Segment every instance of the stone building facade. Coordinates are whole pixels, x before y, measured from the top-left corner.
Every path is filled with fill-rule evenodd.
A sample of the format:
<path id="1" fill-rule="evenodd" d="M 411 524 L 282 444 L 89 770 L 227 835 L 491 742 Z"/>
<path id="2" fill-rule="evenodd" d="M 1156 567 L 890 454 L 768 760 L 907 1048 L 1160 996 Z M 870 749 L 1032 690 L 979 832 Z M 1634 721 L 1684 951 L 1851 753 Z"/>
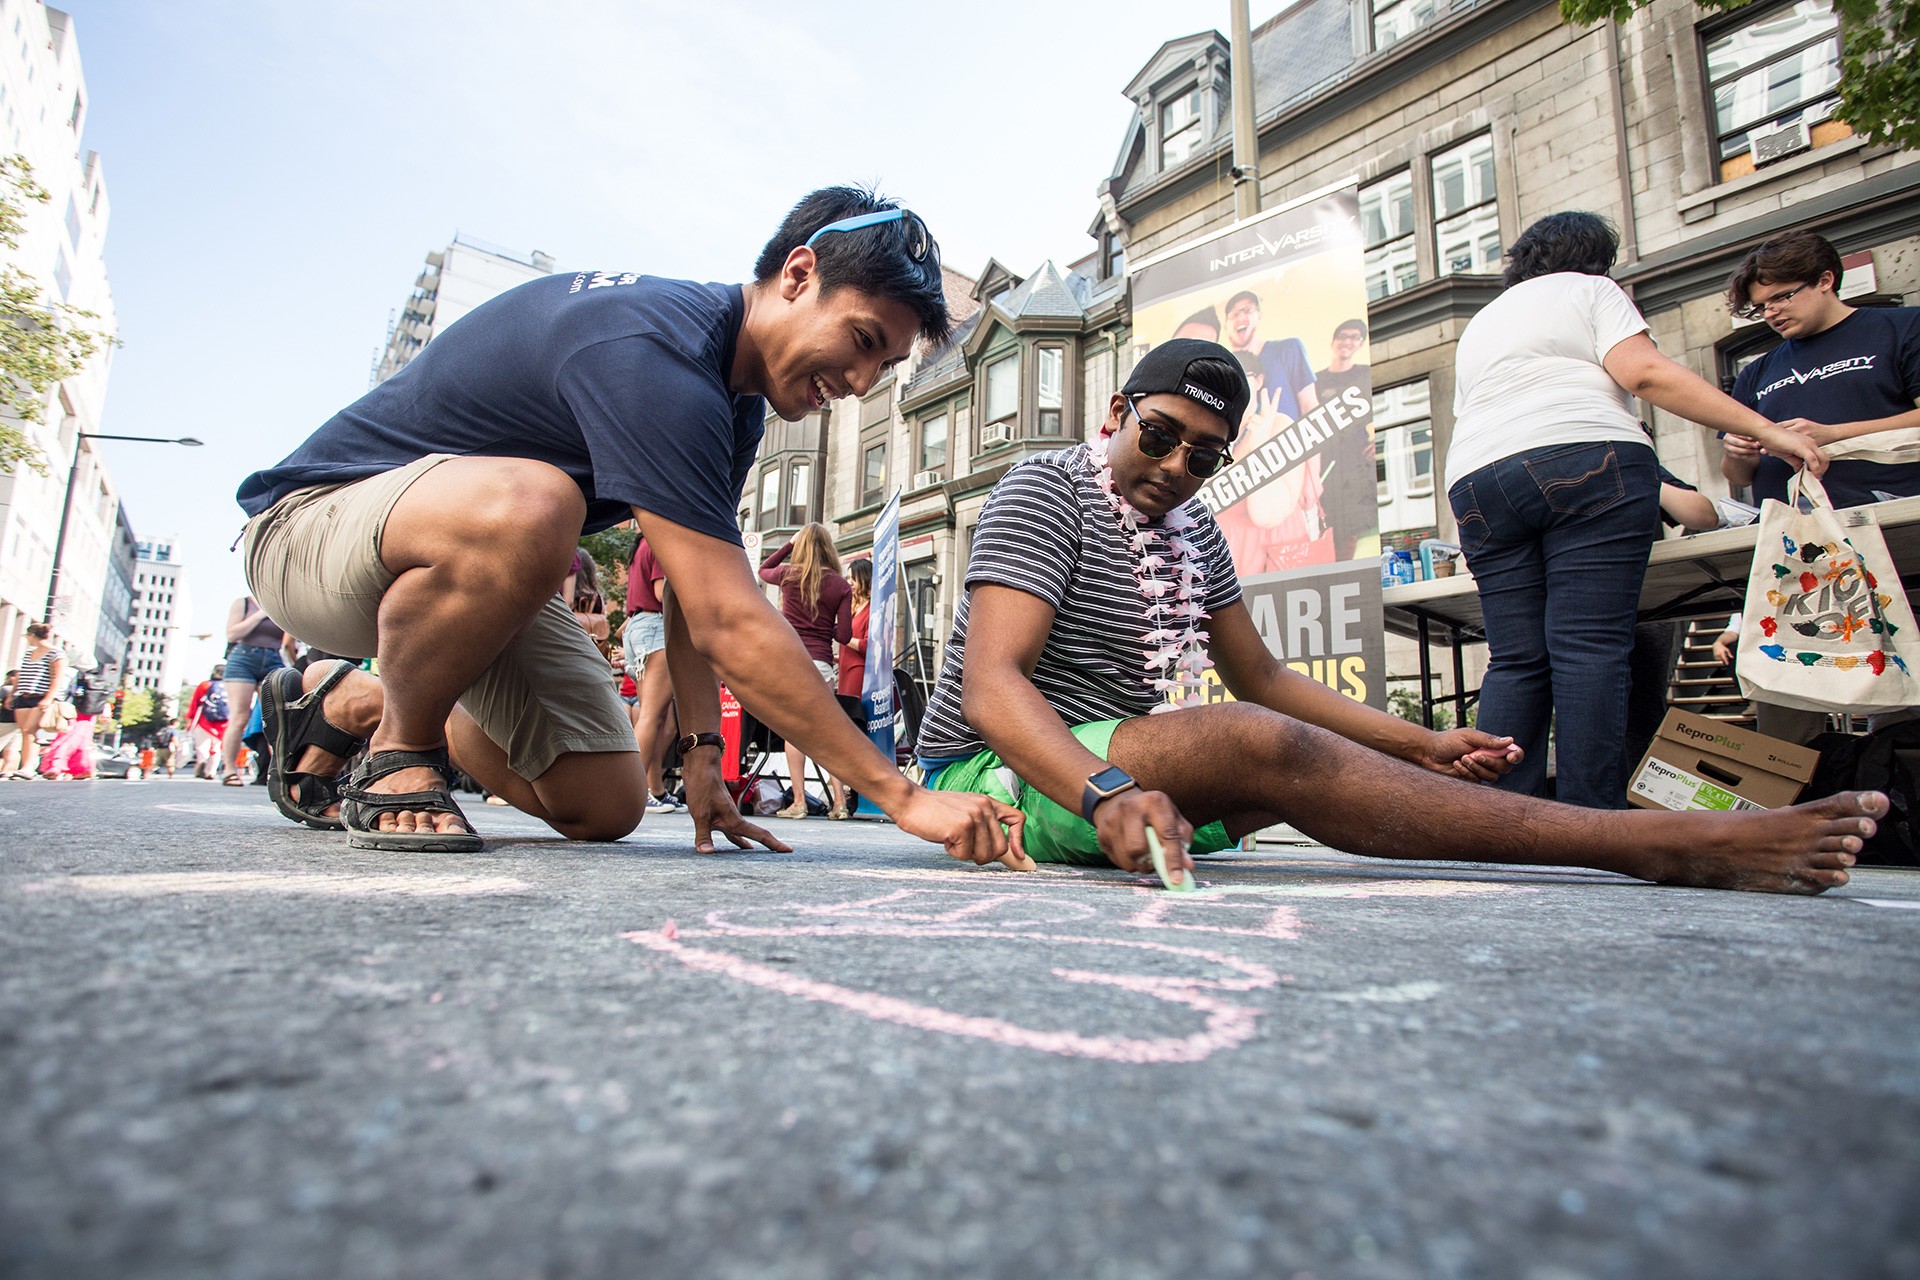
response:
<path id="1" fill-rule="evenodd" d="M 1367 351 L 1375 388 L 1381 530 L 1389 546 L 1454 534 L 1440 483 L 1452 426 L 1454 349 L 1465 325 L 1498 291 L 1503 249 L 1535 218 L 1569 208 L 1603 213 L 1622 231 L 1616 278 L 1636 297 L 1662 350 L 1723 386 L 1772 339 L 1771 330 L 1731 319 L 1719 292 L 1741 253 L 1769 233 L 1803 227 L 1826 233 L 1847 256 L 1852 299 L 1894 304 L 1920 288 L 1920 157 L 1866 145 L 1830 117 L 1837 81 L 1837 28 L 1828 0 L 1762 0 L 1729 14 L 1711 14 L 1686 0 L 1656 0 L 1621 27 L 1572 28 L 1548 0 L 1303 0 L 1253 31 L 1258 182 L 1264 209 L 1352 179 L 1360 183 L 1371 332 Z M 1233 219 L 1229 45 L 1217 30 L 1170 38 L 1122 89 L 1136 106 L 1108 175 L 1098 183 L 1093 253 L 1063 271 L 1047 262 L 1024 278 L 991 260 L 975 281 L 949 271 L 949 296 L 964 319 L 952 342 L 909 363 L 861 399 L 772 431 L 742 507 L 742 526 L 782 539 L 801 523 L 802 506 L 759 486 L 806 458 L 817 487 L 803 511 L 835 528 L 843 555 L 863 554 L 886 495 L 900 488 L 902 552 L 920 668 L 931 673 L 951 622 L 974 523 L 994 481 L 1022 457 L 1084 438 L 1126 373 L 1129 316 L 1124 264 L 1227 226 Z M 1715 497 L 1726 496 L 1716 440 L 1645 405 L 1665 465 Z M 1391 664 L 1402 673 L 1414 664 L 1403 644 Z"/>
<path id="2" fill-rule="evenodd" d="M 1431 526 L 1448 537 L 1453 523 L 1431 477 L 1444 474 L 1452 416 L 1454 346 L 1468 319 L 1498 291 L 1501 250 L 1547 212 L 1581 208 L 1608 216 L 1622 232 L 1617 278 L 1636 298 L 1662 351 L 1726 386 L 1742 362 L 1766 348 L 1771 331 L 1734 323 L 1719 294 L 1739 256 L 1770 233 L 1801 228 L 1821 231 L 1850 256 L 1850 293 L 1887 303 L 1920 287 L 1920 157 L 1867 145 L 1831 117 L 1838 77 L 1838 25 L 1828 0 L 1764 0 L 1728 14 L 1712 14 L 1685 0 L 1657 0 L 1622 26 L 1569 27 L 1550 0 L 1491 0 L 1450 4 L 1413 0 L 1304 0 L 1253 33 L 1259 191 L 1265 208 L 1352 177 L 1360 181 L 1367 240 L 1372 368 L 1383 433 L 1379 476 L 1383 506 L 1412 495 L 1432 503 Z M 1137 258 L 1228 224 L 1233 218 L 1227 42 L 1215 31 L 1170 40 L 1125 88 L 1137 107 L 1115 167 L 1099 191 L 1104 213 L 1093 229 Z M 1665 464 L 1716 497 L 1726 494 L 1715 440 L 1648 406 Z"/>

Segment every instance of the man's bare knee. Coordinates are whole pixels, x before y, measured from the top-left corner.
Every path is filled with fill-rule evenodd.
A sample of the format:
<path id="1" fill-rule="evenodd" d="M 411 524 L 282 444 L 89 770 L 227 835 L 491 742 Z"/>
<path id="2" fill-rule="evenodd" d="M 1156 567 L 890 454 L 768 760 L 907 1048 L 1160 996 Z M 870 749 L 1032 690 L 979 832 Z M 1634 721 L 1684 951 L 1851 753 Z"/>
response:
<path id="1" fill-rule="evenodd" d="M 564 754 L 533 786 L 546 812 L 546 820 L 569 839 L 588 841 L 619 841 L 637 828 L 645 811 L 646 784 L 643 764 L 638 752 Z"/>
<path id="2" fill-rule="evenodd" d="M 550 813 L 549 821 L 569 839 L 590 842 L 609 842 L 621 840 L 637 829 L 644 814 L 644 802 L 636 797 L 619 796 L 595 799 L 591 804 L 574 811 Z"/>

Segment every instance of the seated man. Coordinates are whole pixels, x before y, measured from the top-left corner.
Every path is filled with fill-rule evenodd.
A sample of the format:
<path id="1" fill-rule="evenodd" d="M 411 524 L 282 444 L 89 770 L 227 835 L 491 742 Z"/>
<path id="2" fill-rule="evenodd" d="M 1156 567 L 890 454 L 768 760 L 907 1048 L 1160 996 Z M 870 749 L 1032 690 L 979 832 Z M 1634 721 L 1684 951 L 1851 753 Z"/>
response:
<path id="1" fill-rule="evenodd" d="M 1000 480 L 975 532 L 964 598 L 918 745 L 935 790 L 983 792 L 1025 811 L 1025 852 L 1036 859 L 1150 868 L 1145 830 L 1152 826 L 1168 849 L 1170 866 L 1192 868 L 1186 850 L 1219 851 L 1249 832 L 1283 821 L 1337 849 L 1383 857 L 1588 866 L 1667 883 L 1808 893 L 1839 885 L 1889 802 L 1879 793 L 1848 793 L 1789 809 L 1728 814 L 1585 810 L 1472 785 L 1502 775 L 1519 756 L 1511 742 L 1466 729 L 1435 733 L 1349 700 L 1288 669 L 1267 650 L 1243 601 L 1221 536 L 1195 493 L 1223 462 L 1248 401 L 1248 381 L 1228 351 L 1205 341 L 1175 340 L 1153 350 L 1137 364 L 1095 441 L 1025 461 Z M 1197 706 L 1202 672 L 1213 663 L 1237 702 Z M 1183 708 L 1165 706 L 1167 693 L 1186 694 Z"/>
<path id="2" fill-rule="evenodd" d="M 801 200 L 761 252 L 752 284 L 721 286 L 611 272 L 550 276 L 506 292 L 449 326 L 403 370 L 331 419 L 284 461 L 243 482 L 246 574 L 255 599 L 289 631 L 333 654 L 379 657 L 379 679 L 340 661 L 273 674 L 263 691 L 276 803 L 295 821 L 347 830 L 356 848 L 462 850 L 481 846 L 448 792 L 452 762 L 496 795 L 574 839 L 618 840 L 639 823 L 647 796 L 643 761 L 605 659 L 557 595 L 581 536 L 635 517 L 663 569 L 668 653 L 698 847 L 710 851 L 715 827 L 737 843 L 787 847 L 741 818 L 720 780 L 717 673 L 756 716 L 857 786 L 907 830 L 983 862 L 1007 853 L 1010 810 L 978 797 L 936 796 L 913 785 L 844 717 L 792 631 L 761 595 L 733 516 L 768 410 L 795 421 L 839 396 L 864 393 L 922 337 L 949 332 L 937 247 L 916 216 L 861 190 L 829 187 Z M 369 753 L 337 795 L 335 777 L 363 742 Z"/>

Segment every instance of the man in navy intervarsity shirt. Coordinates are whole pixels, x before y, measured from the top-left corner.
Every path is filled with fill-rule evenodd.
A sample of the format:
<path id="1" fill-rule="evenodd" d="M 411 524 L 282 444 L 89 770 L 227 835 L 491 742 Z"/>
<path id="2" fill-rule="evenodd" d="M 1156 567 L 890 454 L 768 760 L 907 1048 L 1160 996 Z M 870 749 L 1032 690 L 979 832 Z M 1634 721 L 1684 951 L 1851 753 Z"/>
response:
<path id="1" fill-rule="evenodd" d="M 635 518 L 665 571 L 667 640 L 698 846 L 709 851 L 716 828 L 739 845 L 786 846 L 742 819 L 721 782 L 717 675 L 756 716 L 888 812 L 904 828 L 975 862 L 1006 856 L 1020 815 L 983 796 L 936 795 L 908 782 L 846 718 L 793 633 L 761 594 L 733 516 L 769 410 L 794 421 L 841 396 L 864 394 L 923 337 L 937 342 L 950 331 L 937 246 L 919 217 L 863 190 L 830 187 L 808 195 L 782 221 L 745 285 L 703 284 L 614 271 L 531 280 L 451 324 L 402 371 L 332 418 L 289 457 L 243 482 L 246 574 L 255 599 L 291 633 L 331 654 L 379 658 L 377 679 L 342 661 L 274 675 L 261 690 L 274 755 L 273 798 L 289 818 L 346 831 L 357 848 L 459 850 L 481 846 L 448 792 L 452 765 L 572 839 L 617 840 L 638 825 L 647 795 L 643 762 L 605 660 L 556 594 L 581 536 Z M 364 741 L 368 753 L 342 787 L 336 776 Z"/>
<path id="2" fill-rule="evenodd" d="M 1808 231 L 1771 238 L 1750 252 L 1729 281 L 1727 296 L 1732 311 L 1746 318 L 1764 319 L 1785 341 L 1741 370 L 1732 397 L 1778 423 L 1797 428 L 1828 449 L 1831 461 L 1821 483 L 1836 506 L 1847 507 L 1920 493 L 1920 308 L 1853 308 L 1838 297 L 1843 271 L 1840 255 L 1830 242 Z M 1756 498 L 1785 500 L 1792 467 L 1742 438 L 1728 436 L 1723 472 L 1734 485 L 1752 484 Z"/>

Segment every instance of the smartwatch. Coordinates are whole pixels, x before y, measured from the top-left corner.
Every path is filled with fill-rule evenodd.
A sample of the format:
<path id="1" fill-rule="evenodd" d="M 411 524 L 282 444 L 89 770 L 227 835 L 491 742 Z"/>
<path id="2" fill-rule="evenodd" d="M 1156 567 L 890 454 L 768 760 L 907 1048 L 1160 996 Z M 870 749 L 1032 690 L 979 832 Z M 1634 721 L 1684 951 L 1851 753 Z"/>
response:
<path id="1" fill-rule="evenodd" d="M 701 746 L 711 746 L 725 751 L 725 739 L 718 733 L 712 732 L 691 733 L 677 740 L 676 749 L 683 758 L 694 749 Z"/>
<path id="2" fill-rule="evenodd" d="M 1117 766 L 1110 766 L 1090 776 L 1086 781 L 1081 800 L 1081 815 L 1087 822 L 1092 823 L 1095 809 L 1103 801 L 1119 793 L 1137 786 L 1136 780 Z"/>

